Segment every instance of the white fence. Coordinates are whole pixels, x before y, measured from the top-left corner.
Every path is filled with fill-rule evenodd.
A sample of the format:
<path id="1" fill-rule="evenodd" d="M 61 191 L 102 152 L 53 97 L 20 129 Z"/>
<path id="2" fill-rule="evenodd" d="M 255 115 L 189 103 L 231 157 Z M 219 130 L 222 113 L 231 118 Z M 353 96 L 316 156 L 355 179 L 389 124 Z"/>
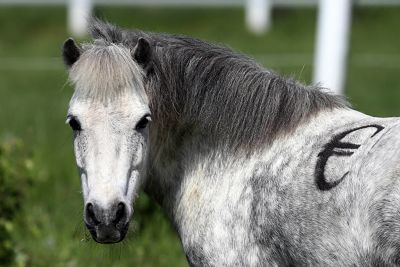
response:
<path id="1" fill-rule="evenodd" d="M 318 17 L 316 44 L 316 49 L 314 63 L 314 82 L 331 89 L 335 92 L 340 94 L 343 93 L 345 78 L 350 26 L 351 24 L 351 9 L 352 5 L 365 5 L 369 6 L 394 5 L 400 5 L 400 0 L 0 0 L 0 5 L 68 5 L 68 27 L 73 35 L 85 35 L 87 27 L 87 19 L 91 14 L 94 5 L 118 5 L 137 6 L 192 7 L 207 6 L 211 7 L 220 6 L 224 7 L 233 6 L 245 7 L 246 13 L 245 19 L 249 29 L 256 34 L 264 34 L 271 26 L 271 13 L 273 7 L 284 7 L 289 8 L 294 7 L 318 5 L 319 12 Z"/>
<path id="2" fill-rule="evenodd" d="M 351 21 L 351 0 L 321 0 L 319 4 L 316 43 L 316 48 L 314 62 L 314 72 L 313 81 L 333 90 L 334 92 L 342 94 L 344 90 L 345 77 L 347 64 L 347 58 L 349 42 L 349 36 Z"/>
<path id="3" fill-rule="evenodd" d="M 176 7 L 199 6 L 244 6 L 247 0 L 93 0 L 94 5 L 108 5 L 113 6 L 117 5 L 136 6 L 171 6 Z M 70 0 L 0 0 L 0 5 L 66 5 Z M 317 4 L 319 0 L 271 0 L 272 5 L 275 7 L 279 7 L 294 8 L 302 6 L 313 6 Z M 377 6 L 400 5 L 400 0 L 352 0 L 354 5 Z"/>

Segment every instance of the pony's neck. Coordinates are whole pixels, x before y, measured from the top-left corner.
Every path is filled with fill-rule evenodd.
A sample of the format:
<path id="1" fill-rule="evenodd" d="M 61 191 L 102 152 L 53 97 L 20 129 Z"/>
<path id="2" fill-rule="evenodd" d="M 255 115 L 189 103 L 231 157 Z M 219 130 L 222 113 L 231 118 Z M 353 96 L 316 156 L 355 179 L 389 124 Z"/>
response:
<path id="1" fill-rule="evenodd" d="M 187 166 L 183 166 L 184 158 L 190 153 L 205 154 L 216 151 L 226 155 L 239 153 L 248 154 L 271 145 L 277 137 L 288 136 L 299 126 L 321 111 L 339 108 L 345 108 L 346 104 L 341 98 L 327 94 L 313 87 L 308 87 L 281 77 L 264 69 L 251 60 L 226 49 L 199 42 L 185 42 L 185 45 L 174 45 L 157 48 L 154 57 L 154 65 L 149 75 L 146 87 L 149 95 L 153 119 L 150 142 L 150 161 L 152 165 L 146 190 L 156 197 L 163 206 L 168 206 L 179 189 Z M 167 202 L 164 196 L 169 196 Z"/>

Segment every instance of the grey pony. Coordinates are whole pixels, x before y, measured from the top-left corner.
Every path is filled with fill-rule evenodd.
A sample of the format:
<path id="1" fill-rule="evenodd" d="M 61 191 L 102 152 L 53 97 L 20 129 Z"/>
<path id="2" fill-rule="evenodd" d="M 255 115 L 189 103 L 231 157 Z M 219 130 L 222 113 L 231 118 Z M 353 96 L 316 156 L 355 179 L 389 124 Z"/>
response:
<path id="1" fill-rule="evenodd" d="M 130 77 L 145 90 L 152 122 L 148 125 L 148 139 L 147 162 L 140 171 L 143 182 L 142 188 L 166 211 L 180 238 L 190 266 L 400 266 L 400 120 L 396 118 L 375 118 L 352 110 L 343 98 L 327 93 L 322 87 L 306 86 L 264 68 L 251 59 L 232 50 L 188 37 L 127 30 L 96 20 L 92 24 L 91 32 L 94 41 L 79 47 L 70 39 L 63 46 L 64 61 L 71 70 L 73 80 L 86 70 L 77 68 L 85 55 L 87 68 L 102 69 L 101 81 L 116 79 L 125 63 L 140 67 L 140 72 L 129 72 L 141 77 Z M 103 241 L 117 242 L 123 239 L 132 212 L 131 203 L 121 202 L 114 206 L 115 215 L 100 215 L 106 212 L 90 203 L 85 206 L 85 221 L 95 240 L 102 243 L 98 235 L 107 230 L 118 235 L 103 237 Z M 105 83 L 107 88 L 74 96 L 71 103 L 77 99 L 84 99 L 108 106 L 118 95 L 113 83 Z M 85 131 L 76 117 L 70 116 L 68 121 L 75 132 L 75 138 Z M 78 165 L 84 185 L 91 176 L 78 158 Z M 131 50 L 133 62 L 127 63 L 124 56 L 115 57 L 120 49 Z M 117 72 L 110 61 L 123 58 Z M 82 143 L 75 141 L 75 152 L 82 148 Z M 140 129 L 147 127 L 142 120 Z M 90 62 L 97 56 L 102 60 Z M 115 224 L 111 229 L 111 216 Z"/>

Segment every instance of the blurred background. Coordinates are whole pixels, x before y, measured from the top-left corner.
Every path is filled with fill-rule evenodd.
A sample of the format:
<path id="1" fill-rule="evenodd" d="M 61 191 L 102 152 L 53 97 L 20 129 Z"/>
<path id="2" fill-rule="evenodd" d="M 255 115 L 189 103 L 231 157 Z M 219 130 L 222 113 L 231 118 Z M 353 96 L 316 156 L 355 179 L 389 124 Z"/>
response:
<path id="1" fill-rule="evenodd" d="M 72 10 L 89 8 L 81 0 L 0 0 L 0 266 L 188 266 L 176 234 L 160 209 L 147 196 L 141 195 L 136 206 L 135 221 L 128 238 L 119 245 L 95 245 L 83 227 L 81 187 L 73 156 L 71 129 L 64 124 L 68 103 L 72 89 L 67 82 L 67 75 L 60 57 L 61 44 L 70 35 L 84 41 L 85 25 L 79 22 L 79 12 L 74 15 Z M 287 76 L 308 83 L 322 82 L 317 73 L 328 66 L 327 75 L 335 76 L 337 87 L 334 89 L 346 95 L 355 109 L 376 116 L 400 116 L 400 0 L 353 1 L 344 5 L 338 11 L 325 7 L 331 17 L 325 21 L 321 16 L 321 2 L 334 0 L 254 0 L 252 8 L 246 0 L 137 0 L 96 1 L 89 6 L 90 13 L 121 26 L 156 32 L 187 34 L 213 43 L 223 44 L 254 58 L 266 67 Z M 341 59 L 335 63 L 322 60 L 326 54 Z M 328 29 L 328 37 L 318 34 L 321 29 Z M 329 69 L 336 69 L 339 74 L 329 74 Z M 334 44 L 331 52 L 323 49 Z"/>

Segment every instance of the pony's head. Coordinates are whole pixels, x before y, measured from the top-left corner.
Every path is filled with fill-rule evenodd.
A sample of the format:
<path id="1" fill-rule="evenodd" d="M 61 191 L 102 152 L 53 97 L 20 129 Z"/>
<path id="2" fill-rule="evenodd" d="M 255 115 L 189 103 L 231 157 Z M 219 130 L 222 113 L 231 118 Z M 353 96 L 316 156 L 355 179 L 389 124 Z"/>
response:
<path id="1" fill-rule="evenodd" d="M 100 243 L 113 243 L 121 241 L 125 235 L 133 212 L 132 205 L 146 176 L 147 147 L 149 131 L 147 126 L 151 116 L 143 81 L 145 65 L 151 56 L 149 43 L 144 39 L 139 39 L 135 48 L 131 50 L 125 46 L 99 41 L 79 47 L 72 39 L 68 39 L 63 45 L 63 59 L 69 70 L 69 78 L 76 88 L 71 100 L 67 117 L 67 122 L 71 127 L 74 133 L 74 148 L 77 164 L 81 178 L 84 201 L 84 221 L 94 240 Z"/>

